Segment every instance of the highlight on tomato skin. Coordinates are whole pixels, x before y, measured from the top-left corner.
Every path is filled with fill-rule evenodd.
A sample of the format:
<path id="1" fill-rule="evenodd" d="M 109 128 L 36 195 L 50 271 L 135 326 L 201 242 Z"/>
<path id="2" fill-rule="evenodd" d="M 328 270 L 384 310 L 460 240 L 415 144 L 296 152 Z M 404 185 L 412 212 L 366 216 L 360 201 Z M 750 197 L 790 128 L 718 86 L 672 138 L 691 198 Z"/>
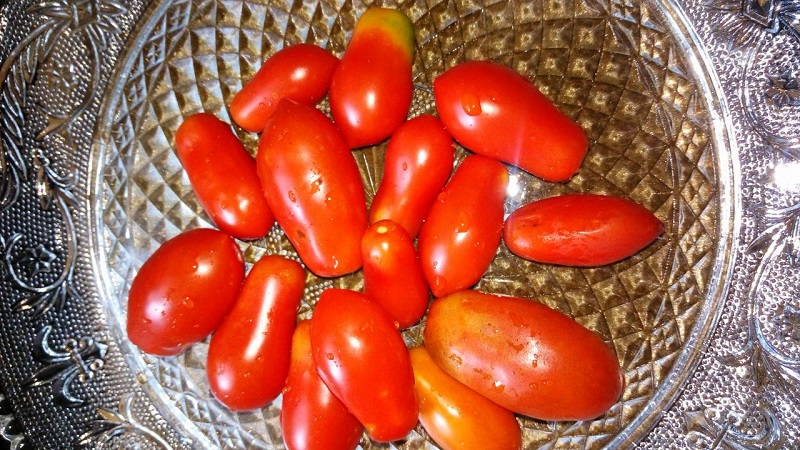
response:
<path id="1" fill-rule="evenodd" d="M 237 238 L 246 240 L 262 238 L 274 224 L 275 218 L 262 191 L 256 170 L 255 162 L 227 123 L 208 113 L 198 113 L 186 117 L 179 127 L 175 137 L 176 152 L 187 174 L 197 199 L 216 226 L 221 230 Z"/>
<path id="2" fill-rule="evenodd" d="M 444 450 L 516 450 L 522 447 L 521 428 L 512 412 L 494 403 L 458 381 L 438 367 L 424 347 L 417 347 L 410 350 L 411 361 L 415 377 L 415 386 L 419 408 L 419 421 L 430 437 Z"/>
<path id="3" fill-rule="evenodd" d="M 181 353 L 190 345 L 205 338 L 218 327 L 232 307 L 240 291 L 245 272 L 244 262 L 238 246 L 229 235 L 214 229 L 195 229 L 180 234 L 163 243 L 144 263 L 135 276 L 130 288 L 127 307 L 127 334 L 130 341 L 144 352 L 158 356 L 173 356 Z"/>
<path id="4" fill-rule="evenodd" d="M 602 266 L 620 261 L 637 253 L 653 242 L 664 232 L 664 225 L 654 214 L 642 206 L 626 198 L 592 194 L 570 194 L 537 200 L 522 206 L 510 214 L 504 225 L 504 240 L 508 248 L 515 254 L 526 259 L 544 263 L 581 267 Z"/>
<path id="5" fill-rule="evenodd" d="M 370 7 L 361 15 L 356 23 L 351 39 L 339 63 L 333 73 L 329 95 L 331 112 L 337 127 L 341 130 L 350 148 L 356 148 L 378 143 L 389 137 L 406 119 L 412 102 L 413 92 L 412 69 L 414 49 L 414 26 L 402 11 L 388 8 Z"/>
<path id="6" fill-rule="evenodd" d="M 418 409 L 414 389 L 414 377 L 406 345 L 400 333 L 382 307 L 359 292 L 342 289 L 329 288 L 322 292 L 311 320 L 311 342 L 314 359 L 319 375 L 333 393 L 362 424 L 372 439 L 381 442 L 389 442 L 404 439 L 417 423 Z"/>
<path id="7" fill-rule="evenodd" d="M 331 449 L 352 450 L 358 446 L 363 432 L 363 426 L 332 393 L 318 375 L 312 352 L 310 334 L 311 320 L 303 320 L 297 324 L 292 341 L 290 370 L 283 393 L 282 405 L 280 417 L 281 429 L 284 442 L 288 450 L 326 450 Z"/>
<path id="8" fill-rule="evenodd" d="M 231 410 L 246 411 L 263 407 L 275 399 L 283 389 L 289 368 L 292 335 L 294 331 L 298 307 L 304 291 L 306 275 L 301 265 L 295 261 L 276 255 L 265 255 L 254 264 L 247 275 L 236 302 L 212 337 L 209 345 L 206 366 L 206 371 L 210 389 L 217 399 Z"/>
<path id="9" fill-rule="evenodd" d="M 279 101 L 284 98 L 308 105 L 316 105 L 328 92 L 333 72 L 339 61 L 337 57 L 321 47 L 308 43 L 298 43 L 281 49 L 266 60 L 254 76 L 232 99 L 229 110 L 234 121 L 245 130 L 258 133 L 262 131 L 267 121 L 276 108 Z"/>
<path id="10" fill-rule="evenodd" d="M 402 226 L 412 238 L 417 237 L 428 211 L 453 171 L 455 145 L 452 138 L 437 118 L 431 115 L 422 115 L 406 121 L 390 137 L 385 151 L 383 176 L 370 208 L 370 224 L 380 220 L 389 219 Z"/>
<path id="11" fill-rule="evenodd" d="M 538 90 L 532 82 L 512 69 L 491 60 L 463 62 L 449 69 L 435 79 L 433 84 L 437 111 L 444 126 L 459 143 L 473 152 L 514 165 L 546 181 L 559 182 L 566 181 L 578 172 L 588 150 L 588 140 L 582 127 L 563 113 Z"/>

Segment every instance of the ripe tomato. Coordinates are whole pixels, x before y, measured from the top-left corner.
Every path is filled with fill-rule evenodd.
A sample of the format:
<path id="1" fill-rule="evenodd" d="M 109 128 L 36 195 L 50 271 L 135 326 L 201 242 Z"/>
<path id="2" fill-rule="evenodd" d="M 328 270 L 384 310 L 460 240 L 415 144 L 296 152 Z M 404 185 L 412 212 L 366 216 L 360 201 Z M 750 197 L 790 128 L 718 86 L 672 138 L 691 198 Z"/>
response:
<path id="1" fill-rule="evenodd" d="M 474 152 L 515 165 L 547 181 L 565 181 L 578 171 L 588 149 L 588 141 L 582 128 L 559 110 L 526 78 L 509 68 L 490 61 L 469 61 L 453 67 L 434 80 L 434 89 L 437 111 L 446 128 L 458 142 Z"/>
<path id="2" fill-rule="evenodd" d="M 504 228 L 504 240 L 510 250 L 521 257 L 539 262 L 575 266 L 598 266 L 614 263 L 634 254 L 653 242 L 664 230 L 663 224 L 647 209 L 627 199 L 609 196 L 572 194 L 548 198 L 529 203 L 517 209 L 507 218 Z"/>
<path id="3" fill-rule="evenodd" d="M 501 238 L 504 210 L 503 204 L 509 177 L 503 164 L 483 156 L 473 155 L 465 158 L 430 209 L 421 230 L 418 243 L 420 259 L 427 280 L 434 295 L 438 297 L 469 287 L 476 283 L 488 268 L 495 254 Z"/>
<path id="4" fill-rule="evenodd" d="M 331 277 L 353 272 L 361 267 L 360 242 L 367 225 L 366 203 L 363 184 L 355 158 L 332 122 L 316 108 L 283 99 L 262 133 L 257 156 L 257 168 L 264 192 L 279 223 L 309 270 L 320 276 Z"/>
<path id="5" fill-rule="evenodd" d="M 182 233 L 161 245 L 142 266 L 134 278 L 130 289 L 127 310 L 127 331 L 130 341 L 147 353 L 160 356 L 168 356 L 180 354 L 186 347 L 207 337 L 222 321 L 233 305 L 241 288 L 245 270 L 241 252 L 233 239 L 225 233 L 211 229 L 198 229 Z"/>
<path id="6" fill-rule="evenodd" d="M 233 308 L 212 337 L 208 351 L 206 371 L 211 390 L 218 400 L 233 410 L 250 410 L 263 407 L 277 397 L 283 388 L 289 368 L 292 335 L 295 327 L 297 310 L 305 285 L 305 271 L 297 262 L 275 255 L 266 255 L 253 265 L 245 280 L 239 296 Z"/>
<path id="7" fill-rule="evenodd" d="M 349 146 L 354 148 L 374 144 L 388 138 L 396 128 L 402 124 L 408 114 L 412 99 L 412 63 L 414 48 L 414 29 L 409 19 L 399 10 L 371 7 L 357 21 L 350 41 L 340 62 L 333 72 L 329 96 L 332 115 L 336 124 L 342 132 Z"/>
<path id="8" fill-rule="evenodd" d="M 436 365 L 425 348 L 419 347 L 410 350 L 411 361 L 415 377 L 417 397 L 419 408 L 419 421 L 434 441 L 445 450 L 513 450 L 522 448 L 520 427 L 513 413 L 487 399 L 450 376 Z"/>
<path id="9" fill-rule="evenodd" d="M 274 217 L 264 196 L 257 175 L 255 162 L 232 131 L 229 125 L 209 113 L 199 113 L 186 118 L 178 129 L 175 139 L 177 153 L 186 171 L 198 200 L 218 228 L 240 239 L 255 239 L 263 237 L 274 223 Z"/>
<path id="10" fill-rule="evenodd" d="M 325 96 L 329 89 L 332 73 L 339 59 L 327 51 L 315 45 L 307 43 L 301 43 L 281 49 L 267 59 L 255 75 L 234 97 L 230 105 L 230 112 L 233 119 L 238 125 L 250 132 L 261 132 L 271 114 L 274 112 L 280 99 L 285 98 L 309 105 L 315 105 Z"/>
<path id="11" fill-rule="evenodd" d="M 388 220 L 382 220 L 370 226 L 363 237 L 362 248 L 364 291 L 367 297 L 381 305 L 400 329 L 408 328 L 418 322 L 426 312 L 429 298 L 429 290 L 412 239 L 400 225 Z"/>
<path id="12" fill-rule="evenodd" d="M 383 177 L 370 209 L 370 223 L 385 219 L 390 219 L 402 226 L 412 238 L 417 236 L 424 220 L 425 216 L 452 172 L 454 159 L 454 147 L 452 138 L 444 129 L 440 121 L 433 116 L 423 115 L 410 120 L 401 125 L 390 138 L 385 152 Z"/>
<path id="13" fill-rule="evenodd" d="M 280 419 L 284 442 L 289 450 L 324 450 L 331 449 L 352 450 L 358 446 L 364 427 L 331 392 L 319 376 L 313 358 L 310 337 L 310 320 L 304 320 L 297 325 L 292 342 L 290 369 L 283 395 Z"/>
<path id="14" fill-rule="evenodd" d="M 425 334 L 427 348 L 437 365 L 458 380 L 494 402 L 512 411 L 546 421 L 593 419 L 605 413 L 618 399 L 622 390 L 622 378 L 615 353 L 601 338 L 569 317 L 536 302 L 520 298 L 486 294 L 475 291 L 462 291 L 434 301 L 428 315 Z"/>
<path id="15" fill-rule="evenodd" d="M 371 438 L 385 442 L 401 439 L 407 435 L 416 424 L 418 411 L 414 390 L 414 378 L 407 349 L 402 337 L 384 310 L 361 293 L 339 289 L 326 289 L 320 296 L 311 321 L 311 338 L 312 350 L 319 374 L 328 387 L 363 424 Z"/>

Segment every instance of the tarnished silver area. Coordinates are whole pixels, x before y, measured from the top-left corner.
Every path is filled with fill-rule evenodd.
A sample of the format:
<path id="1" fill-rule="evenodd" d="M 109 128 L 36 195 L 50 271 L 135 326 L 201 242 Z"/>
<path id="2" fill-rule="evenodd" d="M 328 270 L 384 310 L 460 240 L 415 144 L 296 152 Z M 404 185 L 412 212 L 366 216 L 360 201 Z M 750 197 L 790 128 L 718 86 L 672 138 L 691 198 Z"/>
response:
<path id="1" fill-rule="evenodd" d="M 478 289 L 534 298 L 571 315 L 603 336 L 616 351 L 627 383 L 620 402 L 597 421 L 550 424 L 520 417 L 527 448 L 793 448 L 800 430 L 800 112 L 800 2 L 723 0 L 656 1 L 578 0 L 571 2 L 435 0 L 386 3 L 404 10 L 416 25 L 414 115 L 434 111 L 430 89 L 434 76 L 464 59 L 492 58 L 520 71 L 587 130 L 592 146 L 581 173 L 568 183 L 553 185 L 514 170 L 506 209 L 540 197 L 567 192 L 599 192 L 625 196 L 646 205 L 666 224 L 666 234 L 642 253 L 613 266 L 581 270 L 522 262 L 502 246 Z M 226 105 L 266 57 L 287 44 L 308 40 L 342 54 L 356 18 L 369 5 L 344 1 L 197 0 L 123 1 L 119 0 L 10 1 L 0 8 L 0 381 L 0 436 L 23 448 L 271 448 L 280 446 L 279 401 L 260 411 L 233 414 L 211 397 L 205 378 L 206 342 L 175 358 L 157 358 L 142 354 L 125 339 L 126 292 L 137 269 L 160 243 L 185 229 L 211 225 L 193 194 L 171 146 L 175 131 L 184 116 L 204 109 L 229 121 Z M 297 257 L 277 226 L 264 239 L 240 244 L 249 263 L 268 252 Z M 381 181 L 382 146 L 356 151 L 369 199 Z M 360 288 L 359 274 L 331 281 L 310 276 L 300 315 L 309 316 L 319 292 L 329 286 Z M 420 427 L 396 448 L 432 447 Z M 410 344 L 421 342 L 420 325 L 405 335 Z M 236 130 L 252 152 L 258 137 Z M 363 448 L 382 447 L 364 439 Z"/>

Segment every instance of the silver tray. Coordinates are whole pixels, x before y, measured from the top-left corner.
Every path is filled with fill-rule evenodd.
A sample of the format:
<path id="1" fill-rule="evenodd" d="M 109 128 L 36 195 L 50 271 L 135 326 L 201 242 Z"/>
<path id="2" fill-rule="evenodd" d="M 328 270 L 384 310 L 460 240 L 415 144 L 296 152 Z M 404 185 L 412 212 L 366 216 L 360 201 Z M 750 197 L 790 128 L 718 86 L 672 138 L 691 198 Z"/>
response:
<path id="1" fill-rule="evenodd" d="M 436 74 L 463 59 L 493 58 L 526 74 L 553 100 L 586 128 L 593 146 L 580 174 L 568 183 L 553 186 L 516 171 L 507 209 L 541 196 L 570 191 L 614 193 L 644 203 L 666 223 L 666 235 L 639 255 L 610 267 L 580 270 L 523 263 L 503 247 L 478 288 L 536 298 L 569 314 L 604 336 L 617 352 L 627 383 L 621 400 L 603 418 L 583 423 L 546 423 L 520 417 L 526 448 L 702 448 L 759 449 L 796 448 L 800 439 L 800 67 L 800 2 L 783 0 L 628 1 L 624 0 L 518 1 L 429 0 L 386 3 L 403 9 L 417 25 L 414 114 L 433 111 L 429 85 Z M 204 380 L 205 342 L 175 358 L 155 358 L 141 353 L 125 339 L 126 291 L 138 267 L 160 243 L 184 229 L 211 225 L 192 193 L 170 144 L 182 116 L 205 109 L 227 119 L 226 103 L 268 55 L 288 43 L 311 41 L 342 54 L 355 19 L 368 4 L 343 0 L 294 1 L 266 0 L 43 0 L 9 1 L 0 6 L 0 435 L 15 448 L 280 448 L 279 401 L 257 412 L 233 414 L 213 399 Z M 241 244 L 249 263 L 266 253 L 295 254 L 277 226 L 265 239 Z M 356 152 L 370 198 L 381 177 L 382 146 Z M 360 287 L 359 274 L 334 280 L 310 278 L 300 316 L 309 316 L 318 293 L 327 286 Z M 433 448 L 420 427 L 405 440 L 388 445 L 362 441 L 362 448 Z M 419 327 L 405 334 L 409 343 L 420 343 Z M 251 150 L 258 138 L 237 130 Z"/>

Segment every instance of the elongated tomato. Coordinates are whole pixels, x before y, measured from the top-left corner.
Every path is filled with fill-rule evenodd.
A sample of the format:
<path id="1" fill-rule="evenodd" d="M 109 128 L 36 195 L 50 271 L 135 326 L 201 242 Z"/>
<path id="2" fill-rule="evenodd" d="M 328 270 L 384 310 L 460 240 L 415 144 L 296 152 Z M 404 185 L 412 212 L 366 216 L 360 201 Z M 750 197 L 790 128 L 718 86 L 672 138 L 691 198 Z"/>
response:
<path id="1" fill-rule="evenodd" d="M 160 356 L 178 355 L 188 346 L 205 338 L 218 327 L 235 302 L 241 288 L 245 270 L 241 252 L 232 237 L 220 231 L 211 229 L 198 229 L 185 232 L 165 242 L 147 259 L 135 276 L 130 289 L 127 310 L 127 332 L 129 340 L 145 352 Z"/>
<path id="2" fill-rule="evenodd" d="M 209 113 L 198 113 L 186 118 L 179 127 L 175 139 L 177 154 L 185 169 L 199 202 L 217 227 L 235 237 L 242 239 L 255 239 L 263 237 L 274 224 L 274 216 L 262 191 L 257 175 L 255 162 L 232 131 L 229 125 Z"/>
<path id="3" fill-rule="evenodd" d="M 622 377 L 614 351 L 597 335 L 565 315 L 531 300 L 487 294 L 475 291 L 462 291 L 434 301 L 429 311 L 425 332 L 425 344 L 436 364 L 453 377 L 499 405 L 518 413 L 548 421 L 593 419 L 605 413 L 618 399 L 622 390 Z"/>
<path id="4" fill-rule="evenodd" d="M 275 255 L 266 255 L 254 264 L 246 278 L 240 294 L 233 308 L 213 336 L 210 343 L 207 360 L 207 376 L 212 393 L 224 404 L 232 410 L 250 410 L 263 407 L 277 397 L 283 388 L 289 367 L 292 335 L 295 327 L 297 310 L 305 286 L 305 272 L 298 262 Z"/>
<path id="5" fill-rule="evenodd" d="M 529 203 L 519 208 L 508 217 L 504 226 L 504 241 L 511 251 L 526 259 L 546 263 L 575 266 L 599 266 L 613 263 L 633 255 L 654 241 L 664 230 L 663 224 L 646 208 L 627 199 L 610 196 L 587 194 L 575 194 L 547 198 Z"/>
<path id="6" fill-rule="evenodd" d="M 361 15 L 356 24 L 350 41 L 340 62 L 334 71 L 329 96 L 332 115 L 336 124 L 343 133 L 348 144 L 354 148 L 377 143 L 389 137 L 395 129 L 403 123 L 409 111 L 412 99 L 412 64 L 414 48 L 414 32 L 412 23 L 402 12 L 392 9 L 371 7 Z"/>
<path id="7" fill-rule="evenodd" d="M 421 230 L 418 243 L 419 255 L 423 270 L 432 292 L 437 297 L 470 287 L 478 281 L 490 265 L 499 244 L 502 232 L 505 193 L 509 178 L 505 166 L 497 161 L 478 155 L 473 155 L 465 158 L 430 209 Z"/>
<path id="8" fill-rule="evenodd" d="M 454 155 L 453 141 L 438 119 L 430 115 L 423 115 L 410 120 L 401 125 L 390 138 L 385 152 L 383 177 L 370 209 L 370 222 L 374 223 L 380 220 L 389 219 L 401 225 L 413 239 L 417 236 L 428 210 L 447 181 L 453 169 Z"/>
<path id="9" fill-rule="evenodd" d="M 406 436 L 416 424 L 418 411 L 414 390 L 414 378 L 407 349 L 399 332 L 381 307 L 358 292 L 339 289 L 326 289 L 320 296 L 311 320 L 311 336 L 312 350 L 321 378 L 330 389 L 360 421 L 374 440 L 386 442 L 400 439 Z"/>
<path id="10" fill-rule="evenodd" d="M 310 339 L 310 320 L 304 320 L 297 325 L 292 341 L 290 370 L 283 393 L 282 406 L 280 418 L 283 439 L 288 450 L 324 450 L 331 449 L 352 450 L 358 446 L 363 430 L 363 426 L 330 391 L 319 376 L 313 358 Z"/>
<path id="11" fill-rule="evenodd" d="M 366 203 L 363 184 L 355 159 L 340 133 L 329 119 L 314 107 L 300 104 L 283 99 L 262 133 L 257 156 L 257 170 L 263 189 L 278 222 L 309 270 L 320 276 L 331 277 L 353 272 L 361 267 L 361 240 L 367 225 Z"/>
<path id="12" fill-rule="evenodd" d="M 259 69 L 255 76 L 234 96 L 230 105 L 230 112 L 234 121 L 244 129 L 251 132 L 261 132 L 271 114 L 274 112 L 280 99 L 285 98 L 308 105 L 314 105 L 320 101 L 328 91 L 332 74 L 338 62 L 337 58 L 326 50 L 310 43 L 299 43 L 282 49 L 269 57 Z"/>
<path id="13" fill-rule="evenodd" d="M 435 442 L 445 450 L 511 450 L 520 449 L 522 444 L 520 427 L 513 413 L 487 399 L 450 376 L 436 365 L 424 346 L 409 350 L 415 377 L 415 386 L 419 407 L 419 421 Z"/>
<path id="14" fill-rule="evenodd" d="M 369 227 L 362 240 L 362 250 L 364 285 L 364 292 L 367 297 L 381 305 L 400 329 L 408 328 L 418 322 L 426 312 L 429 298 L 429 290 L 412 239 L 401 226 L 389 220 L 382 220 Z"/>
<path id="15" fill-rule="evenodd" d="M 455 66 L 435 79 L 434 88 L 437 110 L 446 128 L 458 142 L 476 153 L 515 165 L 547 181 L 566 181 L 578 171 L 588 149 L 588 141 L 582 128 L 559 110 L 526 78 L 509 68 L 491 61 L 469 61 Z"/>

